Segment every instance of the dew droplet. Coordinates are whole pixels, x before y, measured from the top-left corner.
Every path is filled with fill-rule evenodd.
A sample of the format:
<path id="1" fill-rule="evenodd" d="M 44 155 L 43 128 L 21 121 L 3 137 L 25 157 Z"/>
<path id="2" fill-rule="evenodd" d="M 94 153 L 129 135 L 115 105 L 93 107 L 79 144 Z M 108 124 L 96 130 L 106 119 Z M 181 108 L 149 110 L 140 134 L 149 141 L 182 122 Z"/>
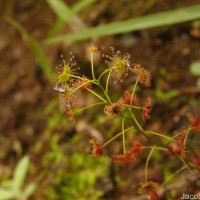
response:
<path id="1" fill-rule="evenodd" d="M 114 47 L 110 47 L 111 50 L 114 51 Z"/>

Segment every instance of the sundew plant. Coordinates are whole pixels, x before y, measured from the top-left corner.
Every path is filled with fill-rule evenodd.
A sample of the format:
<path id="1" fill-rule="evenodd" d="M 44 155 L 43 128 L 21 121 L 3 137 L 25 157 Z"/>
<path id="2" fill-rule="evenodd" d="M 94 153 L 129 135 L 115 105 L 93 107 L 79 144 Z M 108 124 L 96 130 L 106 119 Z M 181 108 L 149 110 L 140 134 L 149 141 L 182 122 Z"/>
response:
<path id="1" fill-rule="evenodd" d="M 111 136 L 105 143 L 101 143 L 97 138 L 92 138 L 88 141 L 91 146 L 91 154 L 95 157 L 100 157 L 104 155 L 107 147 L 116 139 L 120 137 L 122 138 L 121 152 L 112 155 L 112 159 L 115 164 L 124 167 L 134 165 L 138 158 L 142 153 L 142 149 L 150 149 L 148 156 L 146 158 L 146 162 L 144 166 L 144 176 L 143 180 L 139 185 L 138 191 L 142 194 L 148 195 L 151 200 L 157 200 L 159 196 L 158 190 L 178 173 L 184 170 L 189 170 L 190 172 L 200 169 L 200 159 L 196 158 L 197 153 L 193 149 L 191 152 L 189 145 L 187 145 L 189 134 L 197 134 L 200 130 L 200 116 L 197 115 L 187 114 L 188 123 L 181 129 L 177 130 L 177 134 L 173 135 L 173 136 L 144 129 L 143 125 L 151 116 L 153 101 L 150 95 L 147 95 L 141 98 L 137 93 L 137 88 L 139 85 L 145 89 L 151 86 L 151 75 L 149 71 L 141 65 L 131 62 L 131 55 L 127 53 L 125 54 L 118 50 L 115 50 L 112 46 L 110 49 L 110 53 L 102 53 L 102 56 L 105 61 L 105 68 L 100 75 L 97 76 L 95 71 L 97 68 L 94 62 L 94 55 L 98 50 L 97 46 L 93 45 L 90 47 L 91 75 L 91 79 L 79 73 L 79 70 L 72 54 L 68 60 L 63 59 L 63 63 L 56 70 L 54 90 L 61 94 L 63 106 L 64 104 L 67 120 L 71 123 L 76 123 L 76 113 L 88 109 L 99 106 L 103 106 L 102 113 L 110 119 L 117 118 L 121 121 L 121 131 L 118 133 Z M 175 157 L 181 161 L 182 165 L 183 166 L 178 169 L 167 179 L 162 183 L 158 183 L 154 180 L 149 179 L 148 174 L 148 166 L 150 159 L 156 151 L 160 156 L 164 155 L 168 155 L 168 158 Z M 117 100 L 113 98 L 113 94 L 115 91 L 108 87 L 112 84 L 120 84 L 125 81 L 127 76 L 131 76 L 133 81 L 132 90 L 124 89 L 124 91 Z M 96 102 L 85 107 L 80 107 L 77 103 L 76 95 L 78 91 L 84 94 L 90 93 L 96 97 Z M 131 134 L 133 130 L 138 134 L 135 134 L 131 144 L 127 144 L 126 140 L 127 134 Z M 141 135 L 146 138 L 149 144 L 148 146 L 142 144 L 137 135 Z M 99 92 L 100 89 L 102 93 Z"/>

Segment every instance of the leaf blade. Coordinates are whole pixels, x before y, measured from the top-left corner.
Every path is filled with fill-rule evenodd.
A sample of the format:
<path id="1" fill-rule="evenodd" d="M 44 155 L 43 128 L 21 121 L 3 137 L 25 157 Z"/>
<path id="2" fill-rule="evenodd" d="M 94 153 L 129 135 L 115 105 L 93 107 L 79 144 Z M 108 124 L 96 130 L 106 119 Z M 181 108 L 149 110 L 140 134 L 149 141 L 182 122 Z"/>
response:
<path id="1" fill-rule="evenodd" d="M 66 22 L 68 22 L 73 16 L 74 15 L 69 6 L 62 1 L 60 0 L 47 0 L 47 1 L 54 12 L 62 19 Z"/>
<path id="2" fill-rule="evenodd" d="M 0 200 L 9 200 L 17 197 L 17 193 L 13 191 L 8 190 L 0 189 Z"/>
<path id="3" fill-rule="evenodd" d="M 49 32 L 48 37 L 48 38 L 55 37 L 59 31 L 63 28 L 66 23 L 64 22 L 69 22 L 72 18 L 75 15 L 82 10 L 88 7 L 97 0 L 83 0 L 78 2 L 71 8 L 71 13 L 69 13 L 67 17 L 66 16 L 64 21 L 63 17 L 64 19 L 64 15 L 61 19 L 60 15 L 59 15 L 58 16 L 55 23 L 54 24 Z M 54 11 L 54 13 L 55 11 L 58 15 L 59 13 L 59 11 L 57 11 L 53 8 L 53 4 L 51 2 L 53 1 L 50 1 L 48 2 L 51 7 Z M 67 8 L 66 12 L 70 12 L 70 9 L 66 4 Z"/>
<path id="4" fill-rule="evenodd" d="M 30 50 L 34 55 L 36 59 L 39 66 L 46 76 L 50 79 L 54 78 L 53 77 L 53 76 L 50 72 L 52 71 L 52 67 L 49 62 L 47 57 L 40 44 L 34 37 L 30 35 L 26 29 L 20 24 L 16 21 L 8 16 L 4 16 L 5 20 L 9 23 L 20 32 L 23 38 L 26 42 L 26 44 Z"/>
<path id="5" fill-rule="evenodd" d="M 27 199 L 32 195 L 36 188 L 36 184 L 32 183 L 31 183 L 27 186 L 26 187 L 23 192 L 24 197 Z"/>
<path id="6" fill-rule="evenodd" d="M 20 190 L 21 187 L 23 183 L 27 173 L 29 165 L 29 158 L 30 157 L 26 156 L 22 158 L 17 165 L 14 171 L 13 182 L 13 186 L 12 184 L 13 189 L 17 191 Z"/>
<path id="7" fill-rule="evenodd" d="M 72 12 L 76 14 L 77 13 L 81 11 L 82 10 L 83 10 L 88 7 L 97 0 L 83 0 L 78 2 L 72 7 Z"/>
<path id="8" fill-rule="evenodd" d="M 46 40 L 47 44 L 51 44 L 58 43 L 66 41 L 78 41 L 86 39 L 93 37 L 101 37 L 116 34 L 122 33 L 139 30 L 150 28 L 163 26 L 175 24 L 184 22 L 189 21 L 200 18 L 200 5 L 198 5 L 194 6 L 186 7 L 168 11 L 158 13 L 140 17 L 130 19 L 105 25 L 90 28 L 79 32 L 66 35 L 59 36 L 52 38 L 50 38 Z"/>

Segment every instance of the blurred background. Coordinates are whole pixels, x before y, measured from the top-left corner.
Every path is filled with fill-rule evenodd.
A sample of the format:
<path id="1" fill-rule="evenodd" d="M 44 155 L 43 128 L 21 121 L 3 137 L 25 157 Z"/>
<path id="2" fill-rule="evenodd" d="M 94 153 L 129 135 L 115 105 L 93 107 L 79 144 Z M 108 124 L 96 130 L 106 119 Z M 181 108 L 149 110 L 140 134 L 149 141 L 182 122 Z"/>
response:
<path id="1" fill-rule="evenodd" d="M 152 85 L 146 92 L 142 86 L 138 92 L 140 96 L 147 93 L 151 94 L 154 103 L 151 120 L 144 124 L 144 128 L 171 135 L 175 134 L 177 130 L 188 126 L 186 118 L 187 113 L 200 114 L 200 0 L 120 0 L 116 1 L 112 0 L 67 0 L 63 1 L 57 0 L 28 0 L 24 1 L 9 0 L 0 2 L 0 99 L 0 200 L 12 199 L 23 200 L 28 199 L 47 200 L 83 200 L 87 199 L 94 200 L 100 199 L 121 200 L 148 199 L 138 194 L 139 183 L 144 180 L 144 167 L 148 151 L 141 154 L 134 166 L 126 167 L 119 167 L 114 165 L 110 157 L 94 158 L 90 156 L 90 147 L 87 140 L 95 136 L 107 141 L 111 136 L 121 131 L 121 126 L 116 119 L 111 123 L 103 112 L 103 107 L 91 109 L 77 114 L 75 126 L 67 122 L 65 110 L 61 103 L 60 95 L 53 90 L 55 68 L 62 63 L 61 55 L 68 59 L 72 52 L 81 72 L 90 78 L 90 55 L 89 48 L 93 42 L 99 49 L 95 57 L 95 70 L 98 75 L 107 67 L 101 54 L 109 52 L 110 46 L 124 53 L 131 53 L 131 61 L 145 66 L 152 74 Z M 163 200 L 179 199 L 183 192 L 188 193 L 198 193 L 200 184 L 198 179 L 199 173 L 188 177 L 186 170 L 177 178 L 173 179 L 168 186 L 162 188 L 160 195 Z M 182 162 L 155 154 L 149 168 L 149 177 L 161 184 L 178 169 L 182 166 Z M 127 88 L 131 88 L 132 77 L 128 77 L 122 84 L 112 86 L 114 99 Z M 199 143 L 199 135 L 191 135 L 190 143 L 198 159 L 200 159 Z M 119 152 L 121 147 L 121 139 L 113 142 L 107 150 L 108 155 Z M 84 106 L 94 101 L 94 97 L 90 95 L 82 96 L 78 93 L 78 104 Z M 127 142 L 133 140 L 131 133 L 127 137 Z M 145 139 L 141 136 L 140 140 L 145 143 Z"/>

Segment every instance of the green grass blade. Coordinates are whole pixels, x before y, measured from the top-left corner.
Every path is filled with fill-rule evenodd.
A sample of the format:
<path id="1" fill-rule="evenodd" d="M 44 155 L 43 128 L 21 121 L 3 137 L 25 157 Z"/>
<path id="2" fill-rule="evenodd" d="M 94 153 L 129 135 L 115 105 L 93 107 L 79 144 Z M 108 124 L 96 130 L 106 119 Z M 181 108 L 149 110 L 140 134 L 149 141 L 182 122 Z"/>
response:
<path id="1" fill-rule="evenodd" d="M 34 39 L 36 38 L 30 37 L 30 47 L 32 50 L 38 63 L 39 63 L 39 66 L 47 77 L 51 80 L 53 77 L 54 76 L 51 72 L 53 71 L 53 67 L 50 64 L 44 52 L 44 51 L 40 45 L 37 40 Z"/>
<path id="2" fill-rule="evenodd" d="M 57 13 L 58 17 L 55 23 L 51 29 L 48 35 L 48 38 L 53 37 L 55 37 L 58 32 L 62 29 L 65 24 L 65 22 L 69 22 L 75 14 L 76 14 L 82 10 L 88 7 L 97 0 L 83 0 L 78 2 L 70 9 L 67 5 L 60 1 L 56 0 L 48 0 L 48 2 L 52 9 Z"/>
<path id="3" fill-rule="evenodd" d="M 71 8 L 61 0 L 47 0 L 50 6 L 58 16 L 66 22 L 68 22 L 74 15 L 87 7 L 91 6 L 89 5 L 95 2 L 97 0 L 84 0 L 80 1 L 77 3 Z"/>
<path id="4" fill-rule="evenodd" d="M 19 191 L 21 188 L 22 184 L 23 184 L 28 170 L 29 164 L 29 158 L 30 157 L 26 156 L 22 158 L 17 165 L 14 172 L 13 183 L 13 189 Z"/>
<path id="5" fill-rule="evenodd" d="M 63 28 L 66 23 L 64 20 L 59 17 L 58 16 L 56 20 L 51 28 L 51 29 L 48 34 L 48 38 L 55 37 L 59 31 Z"/>
<path id="6" fill-rule="evenodd" d="M 184 22 L 200 18 L 200 5 L 198 5 L 194 6 L 186 7 L 168 11 L 158 13 L 145 16 L 126 20 L 109 24 L 91 28 L 75 33 L 70 34 L 56 37 L 47 39 L 46 42 L 49 44 L 58 43 L 66 41 L 77 41 L 87 39 L 93 37 L 100 37 L 105 36 L 122 33 L 139 30 L 156 27 L 170 25 Z"/>
<path id="7" fill-rule="evenodd" d="M 8 200 L 15 199 L 16 198 L 18 194 L 17 191 L 7 190 L 0 188 L 0 200 Z"/>
<path id="8" fill-rule="evenodd" d="M 77 2 L 72 8 L 72 12 L 75 14 L 81 11 L 82 10 L 83 10 L 88 7 L 97 0 L 84 0 Z"/>
<path id="9" fill-rule="evenodd" d="M 25 197 L 25 199 L 27 199 L 32 195 L 36 188 L 36 184 L 32 183 L 31 183 L 27 185 L 23 192 L 23 194 Z"/>
<path id="10" fill-rule="evenodd" d="M 29 34 L 25 28 L 20 24 L 13 19 L 8 16 L 4 16 L 5 20 L 18 30 L 21 34 L 27 45 L 34 55 L 36 59 L 39 66 L 48 78 L 52 79 L 53 77 L 53 75 L 49 72 L 52 72 L 52 67 L 49 62 L 41 46 L 35 38 Z"/>
<path id="11" fill-rule="evenodd" d="M 47 1 L 56 14 L 62 19 L 67 22 L 72 18 L 74 14 L 72 12 L 69 6 L 62 1 L 60 0 L 47 0 Z"/>

